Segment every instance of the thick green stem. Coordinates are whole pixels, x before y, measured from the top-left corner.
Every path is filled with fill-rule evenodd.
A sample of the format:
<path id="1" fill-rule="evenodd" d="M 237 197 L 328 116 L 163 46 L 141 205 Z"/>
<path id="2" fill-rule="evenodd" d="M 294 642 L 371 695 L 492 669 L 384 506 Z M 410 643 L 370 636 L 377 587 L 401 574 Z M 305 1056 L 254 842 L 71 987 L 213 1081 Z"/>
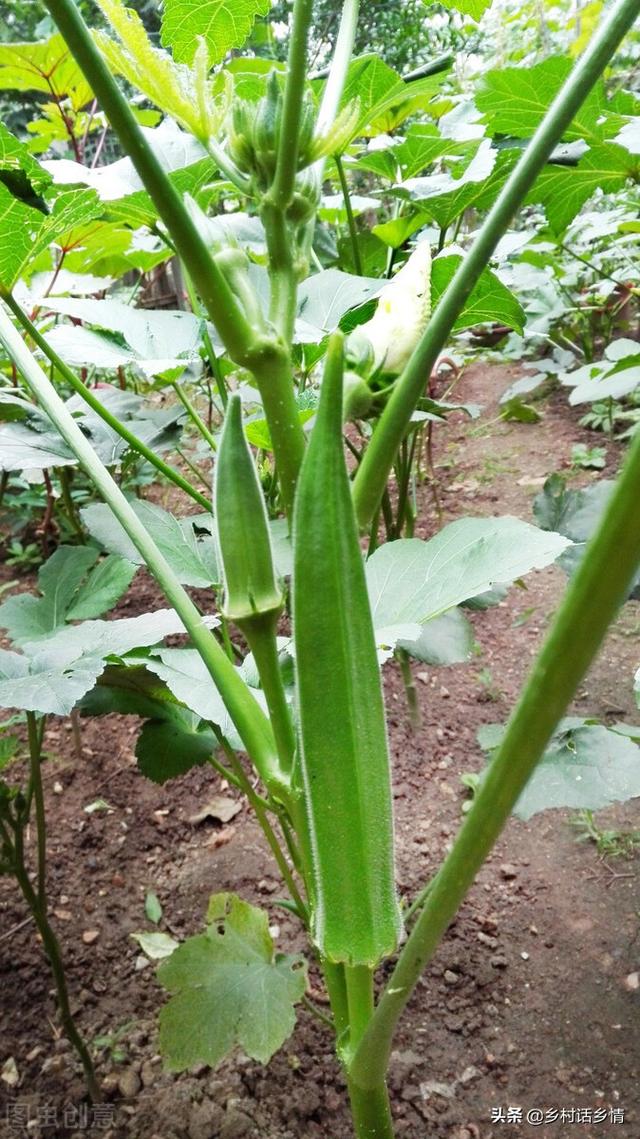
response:
<path id="1" fill-rule="evenodd" d="M 305 449 L 305 435 L 301 424 L 292 381 L 292 366 L 287 352 L 271 355 L 253 365 L 253 371 L 257 381 L 271 437 L 279 478 L 280 489 L 283 505 L 288 517 L 291 518 L 296 485 Z"/>
<path id="2" fill-rule="evenodd" d="M 419 978 L 463 900 L 478 871 L 506 823 L 515 804 L 542 755 L 555 728 L 591 664 L 610 625 L 626 595 L 640 560 L 640 515 L 637 490 L 640 485 L 640 440 L 637 436 L 602 521 L 566 593 L 551 630 L 533 668 L 500 747 L 490 767 L 454 846 L 431 884 L 425 902 L 351 1065 L 350 1074 L 363 1086 L 375 1087 L 386 1071 L 393 1032 Z"/>
<path id="3" fill-rule="evenodd" d="M 606 13 L 602 25 L 549 109 L 523 155 L 511 174 L 470 249 L 437 307 L 421 340 L 399 379 L 378 423 L 353 483 L 354 504 L 361 529 L 366 530 L 381 498 L 397 452 L 424 386 L 461 310 L 512 218 L 591 89 L 604 70 L 620 42 L 640 12 L 640 0 L 619 0 L 615 7 Z"/>
<path id="4" fill-rule="evenodd" d="M 387 1088 L 383 1077 L 375 1087 L 362 1087 L 352 1078 L 347 1062 L 347 1079 L 356 1139 L 393 1139 L 393 1128 Z M 373 971 L 365 967 L 345 968 L 345 974 L 349 1021 L 348 1053 L 352 1054 L 365 1033 L 374 1011 Z"/>
<path id="5" fill-rule="evenodd" d="M 246 366 L 255 341 L 255 335 L 238 302 L 212 257 L 209 249 L 196 223 L 135 118 L 126 98 L 119 88 L 73 0 L 46 0 L 46 6 L 56 23 L 77 63 L 102 106 L 125 152 L 130 158 L 170 235 L 177 251 L 182 259 L 229 354 L 236 363 Z"/>
<path id="6" fill-rule="evenodd" d="M 142 556 L 170 603 L 175 608 L 219 691 L 248 752 L 266 786 L 279 788 L 279 765 L 272 732 L 268 720 L 231 664 L 222 648 L 204 624 L 200 614 L 179 582 L 172 569 L 141 523 L 130 504 L 94 452 L 91 446 L 5 313 L 0 306 L 0 339 L 38 401 L 76 456 L 91 480 Z"/>
<path id="7" fill-rule="evenodd" d="M 212 509 L 212 503 L 194 487 L 177 471 L 167 464 L 150 448 L 114 416 L 62 360 L 11 295 L 2 294 L 2 298 L 30 337 L 55 368 L 59 374 L 97 415 L 135 451 L 153 465 L 158 472 L 185 492 L 207 511 Z"/>
<path id="8" fill-rule="evenodd" d="M 292 27 L 288 54 L 286 79 L 275 175 L 268 197 L 278 209 L 284 212 L 290 204 L 293 197 L 298 164 L 299 146 L 299 128 L 306 76 L 308 34 L 313 12 L 313 0 L 294 0 Z"/>

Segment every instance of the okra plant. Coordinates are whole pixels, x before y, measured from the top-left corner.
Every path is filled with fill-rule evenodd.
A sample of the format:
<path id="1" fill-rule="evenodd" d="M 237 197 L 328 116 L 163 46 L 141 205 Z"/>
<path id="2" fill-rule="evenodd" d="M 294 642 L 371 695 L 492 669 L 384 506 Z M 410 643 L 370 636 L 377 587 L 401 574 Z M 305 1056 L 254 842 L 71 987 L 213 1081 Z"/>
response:
<path id="1" fill-rule="evenodd" d="M 407 464 L 419 417 L 439 412 L 426 395 L 426 382 L 460 315 L 486 277 L 494 248 L 640 10 L 640 0 L 617 0 L 550 105 L 522 156 L 505 171 L 491 209 L 467 255 L 452 254 L 445 272 L 423 240 L 379 295 L 375 313 L 357 328 L 332 333 L 317 353 L 310 379 L 320 398 L 305 407 L 295 337 L 317 274 L 314 235 L 323 177 L 367 125 L 350 69 L 358 0 L 345 0 L 329 73 L 320 91 L 307 80 L 312 0 L 294 0 L 287 66 L 268 72 L 222 64 L 264 6 L 258 2 L 232 6 L 165 0 L 161 49 L 150 43 L 137 16 L 115 0 L 99 0 L 107 28 L 92 35 L 72 0 L 47 0 L 47 8 L 154 205 L 158 229 L 178 256 L 226 407 L 223 431 L 216 438 L 176 382 L 182 404 L 214 455 L 213 494 L 200 492 L 91 392 L 27 315 L 3 276 L 0 338 L 22 382 L 62 440 L 64 462 L 79 462 L 105 504 L 84 511 L 85 524 L 108 547 L 151 570 L 190 641 L 185 648 L 160 647 L 167 623 L 121 635 L 95 621 L 25 633 L 0 679 L 0 701 L 18 705 L 16 677 L 36 679 L 42 672 L 66 694 L 57 712 L 81 705 L 85 714 L 139 710 L 146 719 L 137 750 L 142 768 L 159 780 L 206 761 L 247 795 L 289 891 L 288 906 L 308 933 L 309 946 L 326 982 L 337 1054 L 345 1072 L 357 1139 L 392 1139 L 394 1129 L 385 1079 L 394 1030 L 424 969 L 516 803 L 625 596 L 640 559 L 640 438 L 635 442 L 595 537 L 576 572 L 471 809 L 441 868 L 407 909 L 395 888 L 391 776 L 379 666 L 397 644 L 415 644 L 429 620 L 558 556 L 570 542 L 510 518 L 458 520 L 427 542 L 408 537 L 376 547 L 380 513 L 392 508 L 391 471 Z M 176 947 L 158 969 L 170 997 L 160 1015 L 161 1046 L 170 1068 L 215 1062 L 236 1045 L 265 1063 L 293 1029 L 295 1005 L 306 999 L 306 962 L 299 956 L 275 953 L 266 915 L 236 896 L 211 897 L 204 932 Z M 119 75 L 189 133 L 264 229 L 267 265 L 259 266 L 164 168 L 128 103 Z M 200 505 L 196 531 L 124 496 L 91 439 L 55 389 L 58 381 L 71 385 L 113 431 Z M 267 503 L 241 412 L 246 382 L 260 393 L 277 490 Z M 183 585 L 214 585 L 219 612 L 202 614 Z M 345 422 L 364 424 L 355 464 L 345 460 Z M 37 176 L 14 139 L 13 162 L 29 181 Z M 398 538 L 410 516 L 404 503 L 386 530 Z M 49 712 L 41 684 L 29 707 L 32 714 Z M 394 88 L 382 110 L 411 100 Z M 380 964 L 395 957 L 387 982 L 378 982 Z M 28 342 L 47 359 L 53 380 L 44 373 Z M 353 278 L 362 300 L 374 291 Z M 44 220 L 54 241 L 55 211 Z M 365 560 L 361 537 L 373 538 Z"/>

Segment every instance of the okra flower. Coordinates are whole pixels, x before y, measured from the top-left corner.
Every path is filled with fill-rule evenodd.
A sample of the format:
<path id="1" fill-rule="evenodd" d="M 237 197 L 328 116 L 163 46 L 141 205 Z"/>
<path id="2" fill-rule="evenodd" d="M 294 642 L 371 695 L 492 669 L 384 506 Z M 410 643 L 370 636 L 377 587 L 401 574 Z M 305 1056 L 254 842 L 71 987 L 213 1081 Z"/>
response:
<path id="1" fill-rule="evenodd" d="M 375 315 L 352 334 L 360 341 L 363 337 L 369 342 L 373 356 L 373 371 L 396 375 L 403 371 L 429 321 L 431 310 L 431 253 L 428 241 L 422 241 L 415 249 L 401 270 L 381 291 Z"/>

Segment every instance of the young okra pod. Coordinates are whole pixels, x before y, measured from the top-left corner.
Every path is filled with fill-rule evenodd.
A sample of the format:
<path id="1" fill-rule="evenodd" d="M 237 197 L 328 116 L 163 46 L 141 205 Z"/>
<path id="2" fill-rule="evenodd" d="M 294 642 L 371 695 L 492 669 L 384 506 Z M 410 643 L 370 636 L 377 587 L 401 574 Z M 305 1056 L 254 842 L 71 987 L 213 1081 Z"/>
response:
<path id="1" fill-rule="evenodd" d="M 392 804 L 389 761 L 381 682 L 363 564 L 342 443 L 343 337 L 338 333 L 330 339 L 318 413 L 300 475 L 294 511 L 293 613 L 299 729 L 299 777 L 305 797 L 312 862 L 313 894 L 312 934 L 322 956 L 331 961 L 372 967 L 397 947 L 401 924 L 394 879 Z"/>

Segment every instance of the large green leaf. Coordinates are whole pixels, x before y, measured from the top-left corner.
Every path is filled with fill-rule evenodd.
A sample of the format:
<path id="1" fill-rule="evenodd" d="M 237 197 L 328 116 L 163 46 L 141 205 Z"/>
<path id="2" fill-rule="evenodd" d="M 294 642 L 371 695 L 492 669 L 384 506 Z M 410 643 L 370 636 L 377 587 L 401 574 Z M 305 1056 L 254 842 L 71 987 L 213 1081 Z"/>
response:
<path id="1" fill-rule="evenodd" d="M 465 15 L 469 16 L 474 20 L 479 21 L 484 12 L 491 6 L 492 0 L 443 0 L 443 6 L 447 8 L 453 8 Z M 425 0 L 425 3 L 429 3 L 429 0 Z"/>
<path id="2" fill-rule="evenodd" d="M 560 557 L 558 563 L 567 574 L 573 574 L 582 560 L 587 544 L 599 525 L 615 488 L 614 480 L 601 480 L 581 489 L 568 489 L 562 476 L 554 473 L 545 483 L 543 489 L 534 500 L 533 513 L 539 525 L 545 530 L 557 532 L 570 539 L 572 544 Z M 630 598 L 637 598 L 640 591 L 640 571 L 635 578 L 629 594 Z"/>
<path id="3" fill-rule="evenodd" d="M 220 63 L 231 49 L 242 47 L 249 35 L 257 17 L 269 13 L 270 0 L 197 0 L 165 0 L 162 24 L 162 44 L 171 49 L 175 59 L 180 62 L 191 63 L 197 49 L 199 37 L 203 37 L 208 47 L 210 64 Z"/>
<path id="4" fill-rule="evenodd" d="M 486 73 L 475 97 L 476 106 L 485 113 L 490 134 L 528 138 L 534 133 L 552 102 L 572 70 L 573 60 L 560 56 L 553 56 L 531 67 L 514 67 Z M 603 83 L 600 79 L 587 95 L 574 119 L 563 136 L 566 140 L 583 139 L 591 143 L 600 141 L 604 136 L 600 120 L 606 107 Z"/>
<path id="5" fill-rule="evenodd" d="M 36 91 L 60 103 L 67 98 L 75 112 L 84 107 L 92 99 L 92 91 L 62 36 L 57 33 L 45 41 L 8 43 L 0 44 L 0 89 L 14 91 Z"/>
<path id="6" fill-rule="evenodd" d="M 614 730 L 576 718 L 569 718 L 562 721 L 515 806 L 514 813 L 525 820 L 540 811 L 553 808 L 596 810 L 640 795 L 640 748 L 631 738 Z M 499 745 L 505 730 L 502 725 L 489 725 L 479 730 L 478 737 L 481 747 L 492 752 Z"/>
<path id="7" fill-rule="evenodd" d="M 426 622 L 421 628 L 420 635 L 416 640 L 398 641 L 397 647 L 405 650 L 415 659 L 434 666 L 445 666 L 467 661 L 471 657 L 475 643 L 474 627 L 457 607 L 443 614 Z"/>
<path id="8" fill-rule="evenodd" d="M 0 627 L 5 628 L 14 644 L 22 644 L 46 637 L 69 621 L 98 617 L 116 603 L 128 587 L 136 571 L 136 566 L 112 554 L 96 565 L 99 555 L 95 548 L 62 546 L 43 565 L 38 574 L 38 586 L 41 596 L 25 593 L 7 599 L 0 607 Z"/>
<path id="9" fill-rule="evenodd" d="M 507 516 L 495 518 L 463 518 L 444 527 L 435 537 L 425 542 L 418 539 L 402 540 L 387 544 L 376 550 L 366 564 L 369 594 L 375 626 L 378 630 L 404 623 L 423 623 L 490 589 L 497 583 L 510 582 L 533 569 L 543 567 L 554 561 L 569 544 L 568 540 L 556 534 L 546 533 L 516 518 Z"/>
<path id="10" fill-rule="evenodd" d="M 517 150 L 509 149 L 498 152 L 493 148 L 488 140 L 483 140 L 475 155 L 460 174 L 439 173 L 422 178 L 410 178 L 395 187 L 394 193 L 403 198 L 407 198 L 419 204 L 420 209 L 428 213 L 441 228 L 447 228 L 469 208 L 486 209 L 492 204 L 506 181 L 518 155 Z"/>
<path id="11" fill-rule="evenodd" d="M 621 189 L 630 178 L 637 180 L 640 174 L 640 156 L 630 154 L 624 147 L 609 143 L 603 143 L 592 148 L 579 160 L 577 167 L 547 166 L 539 176 L 528 200 L 543 204 L 550 227 L 557 233 L 561 233 L 576 215 L 584 204 L 596 191 L 611 192 Z"/>
<path id="12" fill-rule="evenodd" d="M 74 242 L 73 233 L 74 229 L 98 216 L 103 210 L 95 191 L 88 189 L 76 189 L 63 191 L 54 198 L 49 213 L 43 213 L 41 209 L 34 208 L 13 195 L 5 185 L 0 182 L 0 286 L 10 290 L 17 279 L 51 243 L 58 243 L 63 248 L 72 247 Z"/>
<path id="13" fill-rule="evenodd" d="M 520 333 L 524 332 L 525 312 L 515 296 L 490 269 L 485 269 L 474 287 L 454 325 L 454 332 L 484 323 L 495 322 L 506 325 Z M 432 264 L 431 286 L 432 308 L 436 307 L 463 259 L 459 254 L 445 254 L 435 258 Z"/>
<path id="14" fill-rule="evenodd" d="M 317 273 L 305 280 L 300 287 L 298 305 L 298 316 L 310 333 L 320 339 L 338 328 L 341 320 L 348 311 L 363 304 L 379 291 L 381 283 L 377 278 L 358 277 L 332 268 Z"/>
<path id="15" fill-rule="evenodd" d="M 212 531 L 212 519 L 207 515 L 196 515 L 177 518 L 159 506 L 143 501 L 134 501 L 131 505 L 182 584 L 207 588 L 218 584 L 220 580 Z M 125 558 L 136 564 L 143 564 L 143 559 L 109 508 L 103 504 L 93 504 L 81 511 L 83 521 L 91 534 L 104 548 Z"/>
<path id="16" fill-rule="evenodd" d="M 67 715 L 84 695 L 93 687 L 104 665 L 100 657 L 83 657 L 81 652 L 71 647 L 65 652 L 44 650 L 32 657 L 0 649 L 0 708 L 16 708 L 41 714 Z"/>
<path id="17" fill-rule="evenodd" d="M 205 933 L 186 940 L 158 969 L 158 979 L 173 995 L 160 1014 L 160 1044 L 167 1066 L 173 1070 L 182 1070 L 200 1062 L 213 1066 L 238 1045 L 253 1059 L 265 1065 L 291 1033 L 295 1024 L 294 1004 L 303 998 L 307 981 L 304 959 L 298 955 L 275 955 L 267 913 L 230 894 L 217 894 L 210 899 L 207 917 L 209 924 Z"/>
<path id="18" fill-rule="evenodd" d="M 154 782 L 161 784 L 209 761 L 218 746 L 218 740 L 210 728 L 200 726 L 200 719 L 192 713 L 175 705 L 172 716 L 163 720 L 149 720 L 144 724 L 136 742 L 135 754 L 141 773 Z"/>
<path id="19" fill-rule="evenodd" d="M 72 366 L 91 366 L 112 371 L 115 367 L 135 364 L 148 378 L 176 368 L 201 365 L 200 349 L 203 321 L 192 313 L 168 310 L 138 309 L 113 299 L 100 300 L 68 298 L 49 298 L 46 307 L 87 324 L 121 334 L 125 346 L 114 342 L 113 336 L 70 324 L 60 324 L 48 333 L 47 339 L 63 359 Z"/>

